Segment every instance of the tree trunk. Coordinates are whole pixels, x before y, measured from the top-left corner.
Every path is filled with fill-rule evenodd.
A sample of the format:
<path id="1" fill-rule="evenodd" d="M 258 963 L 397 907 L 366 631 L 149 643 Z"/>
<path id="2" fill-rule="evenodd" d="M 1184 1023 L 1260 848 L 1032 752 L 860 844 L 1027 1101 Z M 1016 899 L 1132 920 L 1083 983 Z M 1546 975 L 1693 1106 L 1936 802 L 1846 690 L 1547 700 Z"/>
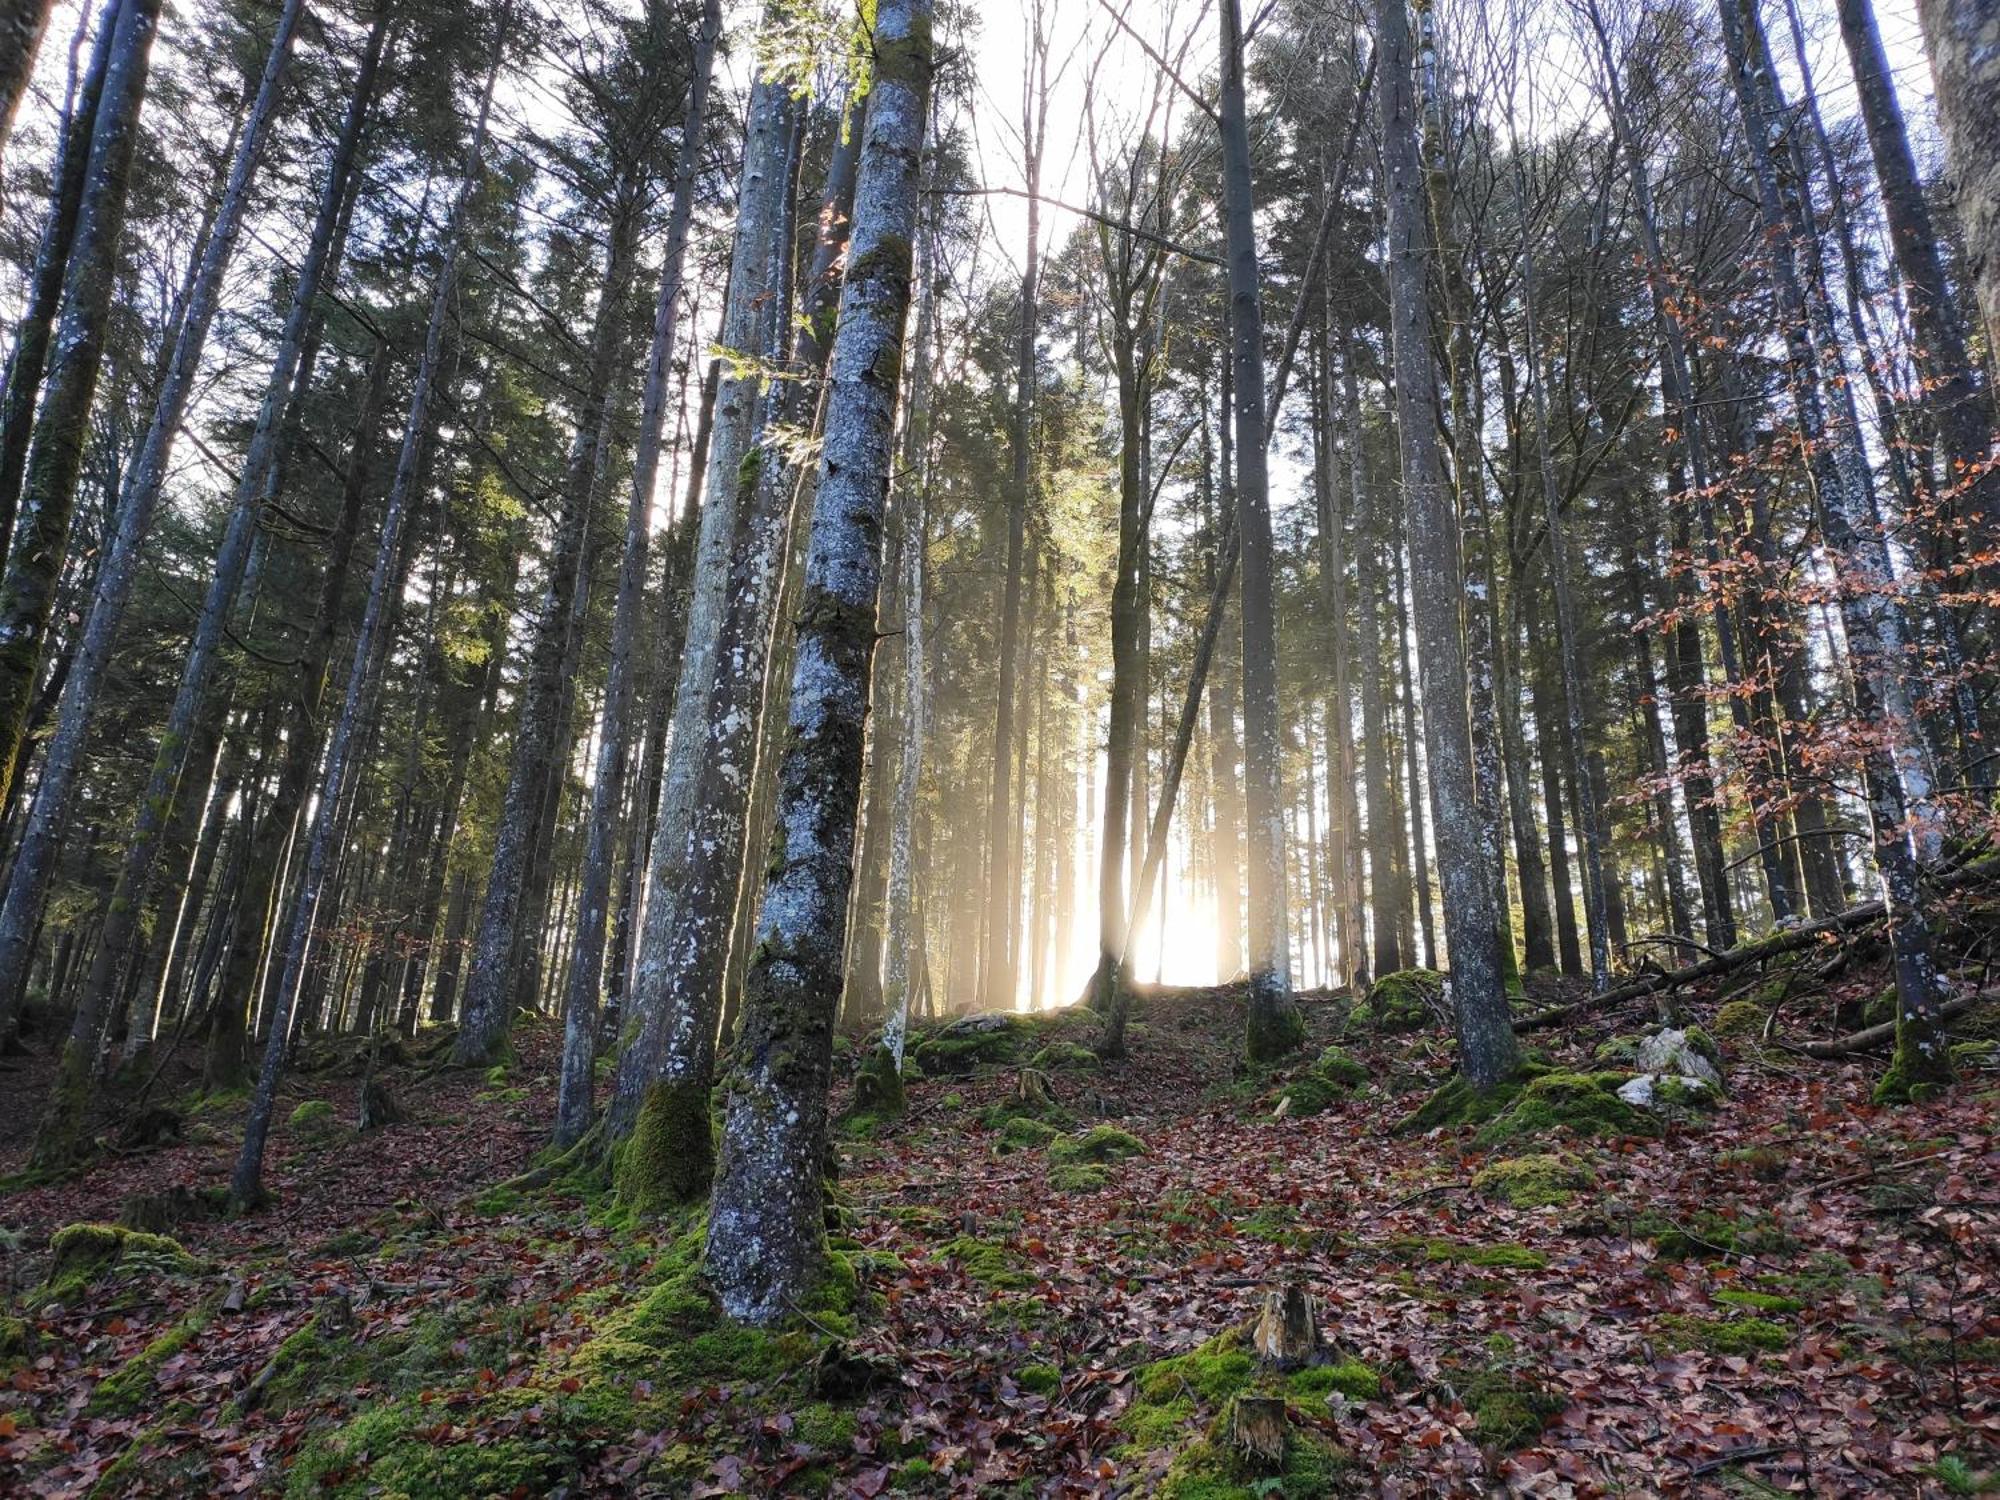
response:
<path id="1" fill-rule="evenodd" d="M 25 94 L 54 7 L 53 0 L 0 0 L 0 155 L 4 152 L 19 105 Z"/>
<path id="2" fill-rule="evenodd" d="M 1864 749 L 1862 770 L 1898 993 L 1895 1061 L 1877 1096 L 1895 1100 L 1918 1097 L 1951 1079 L 1952 1067 L 1940 1013 L 1942 984 L 1931 953 L 1929 926 L 1908 819 L 1906 754 L 1898 754 L 1907 720 L 1901 710 L 1905 650 L 1886 541 L 1875 522 L 1853 403 L 1837 347 L 1826 338 L 1825 319 L 1815 317 L 1798 274 L 1793 237 L 1798 224 L 1783 202 L 1770 137 L 1782 104 L 1759 38 L 1754 0 L 1720 0 L 1724 39 L 1767 237 L 1771 272 L 1786 341 L 1787 371 L 1805 445 L 1815 459 L 1814 508 L 1824 546 L 1839 585 L 1839 606 L 1849 649 L 1845 673 L 1856 719 L 1885 737 Z M 1833 392 L 1838 415 L 1830 424 L 1822 384 Z"/>
<path id="3" fill-rule="evenodd" d="M 697 786 L 683 857 L 690 877 L 666 942 L 662 993 L 663 1047 L 645 1107 L 673 1159 L 669 1176 L 656 1178 L 634 1159 L 620 1175 L 620 1193 L 641 1206 L 696 1198 L 708 1189 L 712 1171 L 709 1107 L 727 967 L 741 902 L 754 887 L 745 859 L 765 759 L 758 754 L 774 654 L 786 560 L 800 477 L 771 437 L 808 421 L 825 375 L 839 308 L 839 267 L 854 211 L 857 166 L 866 138 L 865 117 L 833 150 L 822 195 L 815 246 L 788 366 L 798 378 L 773 385 L 759 443 L 743 466 L 730 596 L 717 646 L 718 666 L 704 728 L 706 759 Z M 772 332 L 779 339 L 794 320 L 786 316 Z"/>
<path id="4" fill-rule="evenodd" d="M 593 1085 L 598 1033 L 598 999 L 603 968 L 606 904 L 630 750 L 629 719 L 648 556 L 650 515 L 659 462 L 687 241 L 704 135 L 707 98 L 721 22 L 720 0 L 705 0 L 686 100 L 642 402 L 642 413 L 627 512 L 578 910 L 579 924 L 568 977 L 564 1048 L 555 1135 L 557 1145 L 573 1144 L 588 1130 L 594 1110 Z"/>
<path id="5" fill-rule="evenodd" d="M 730 1080 L 720 1166 L 710 1216 L 705 1266 L 727 1316 L 757 1326 L 779 1321 L 804 1302 L 823 1257 L 823 1162 L 833 1022 L 838 1002 L 879 579 L 879 529 L 890 476 L 931 70 L 931 15 L 928 0 L 880 0 L 872 40 L 874 64 L 846 275 L 837 319 L 822 452 L 798 622 L 787 737 L 780 772 L 776 843 L 744 995 L 739 1064 Z"/>
<path id="6" fill-rule="evenodd" d="M 63 276 L 60 318 L 28 452 L 18 519 L 0 586 L 0 786 L 14 782 L 65 559 L 92 403 L 104 353 L 130 174 L 159 12 L 159 0 L 130 0 L 119 9 L 95 117 L 71 245 Z M 0 936 L 0 973 L 12 979 L 0 987 L 0 1023 L 13 1014 L 27 967 L 29 930 Z"/>
<path id="7" fill-rule="evenodd" d="M 1463 589 L 1457 525 L 1442 483 L 1437 446 L 1436 395 L 1430 356 L 1427 272 L 1428 247 L 1415 128 L 1410 32 L 1404 0 L 1378 0 L 1379 106 L 1388 214 L 1388 275 L 1392 350 L 1424 698 L 1431 795 L 1440 859 L 1461 1075 L 1481 1091 L 1512 1077 L 1520 1064 L 1500 975 L 1493 879 L 1481 865 L 1483 851 L 1477 814 L 1465 664 L 1457 601 Z"/>
<path id="8" fill-rule="evenodd" d="M 56 319 L 62 304 L 65 274 L 78 225 L 91 151 L 91 143 L 124 0 L 106 0 L 86 68 L 76 89 L 51 172 L 50 202 L 29 279 L 25 306 L 9 354 L 0 409 L 0 563 L 4 563 L 14 530 L 36 410 Z"/>
<path id="9" fill-rule="evenodd" d="M 1262 305 L 1259 287 L 1251 157 L 1245 104 L 1244 49 L 1238 0 L 1221 0 L 1221 79 L 1219 119 L 1230 310 L 1229 327 L 1237 444 L 1236 514 L 1241 554 L 1247 923 L 1249 981 L 1247 1051 L 1253 1063 L 1271 1062 L 1297 1048 L 1305 1030 L 1291 996 L 1281 769 L 1283 738 L 1278 698 L 1272 546 L 1267 459 Z"/>
<path id="10" fill-rule="evenodd" d="M 203 735 L 202 720 L 219 720 L 223 711 L 207 701 L 226 625 L 238 598 L 275 474 L 280 428 L 325 271 L 338 260 L 336 229 L 390 22 L 386 5 L 373 25 L 260 406 L 213 571 L 106 912 L 100 947 L 86 978 L 81 1008 L 105 1006 L 106 991 L 129 960 L 163 835 L 174 818 L 188 747 Z M 9 986 L 7 933 L 39 919 L 101 684 L 180 427 L 287 65 L 303 0 L 289 0 L 277 19 L 256 101 L 247 120 L 143 452 L 120 506 L 120 530 L 99 578 L 83 649 L 65 688 L 63 706 L 0 915 L 0 994 Z"/>
<path id="11" fill-rule="evenodd" d="M 687 864 L 690 825 L 701 771 L 708 758 L 706 734 L 721 631 L 731 586 L 730 562 L 737 529 L 743 467 L 753 444 L 762 376 L 726 368 L 718 388 L 687 615 L 663 778 L 649 858 L 646 906 L 631 997 L 638 1014 L 624 1019 L 630 1040 L 620 1060 L 604 1124 L 611 1142 L 628 1135 L 665 1052 L 669 941 L 693 875 Z M 789 202 L 791 146 L 797 109 L 788 81 L 760 73 L 753 88 L 745 131 L 731 267 L 719 343 L 725 349 L 751 355 L 771 347 L 782 258 L 778 237 Z M 764 25 L 778 27 L 789 14 L 785 0 L 769 0 Z"/>

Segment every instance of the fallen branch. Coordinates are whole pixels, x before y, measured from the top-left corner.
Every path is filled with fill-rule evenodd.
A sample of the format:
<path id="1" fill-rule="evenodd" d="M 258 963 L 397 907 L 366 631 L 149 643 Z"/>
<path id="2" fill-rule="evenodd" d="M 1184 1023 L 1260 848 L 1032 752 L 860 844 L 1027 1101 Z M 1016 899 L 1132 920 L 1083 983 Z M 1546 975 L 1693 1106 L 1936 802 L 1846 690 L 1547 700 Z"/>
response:
<path id="1" fill-rule="evenodd" d="M 1832 1060 L 1871 1050 L 1892 1042 L 1895 1034 L 1895 1020 L 1890 1020 L 1834 1040 L 1796 1044 L 1781 1044 L 1788 1050 L 1821 1060 Z M 1939 1009 L 1940 1020 L 1950 1020 L 1971 1010 L 1985 1000 L 1992 998 L 1994 992 L 1984 992 L 1947 1003 Z"/>
<path id="2" fill-rule="evenodd" d="M 1801 924 L 1670 973 L 1653 973 L 1585 998 L 1530 1015 L 1513 1022 L 1516 1032 L 1542 1029 L 1591 1010 L 1693 983 L 1813 946 L 1825 935 L 1845 932 L 1881 919 L 1886 914 L 1883 901 L 1864 902 L 1828 917 Z M 2000 876 L 2000 859 L 1985 858 L 1944 873 L 1929 882 L 1935 892 L 1953 889 Z"/>

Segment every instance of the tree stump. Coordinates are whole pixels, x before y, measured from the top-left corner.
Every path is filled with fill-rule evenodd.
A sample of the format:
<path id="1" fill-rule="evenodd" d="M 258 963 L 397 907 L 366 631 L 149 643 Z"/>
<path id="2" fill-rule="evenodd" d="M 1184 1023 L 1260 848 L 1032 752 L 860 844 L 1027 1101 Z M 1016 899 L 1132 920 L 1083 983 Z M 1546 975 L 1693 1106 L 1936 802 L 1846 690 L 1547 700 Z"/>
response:
<path id="1" fill-rule="evenodd" d="M 117 1149 L 124 1152 L 136 1152 L 155 1148 L 182 1140 L 185 1122 L 180 1114 L 162 1105 L 151 1105 L 128 1117 L 120 1127 L 116 1140 Z"/>
<path id="2" fill-rule="evenodd" d="M 409 1117 L 407 1112 L 389 1089 L 378 1078 L 371 1076 L 364 1080 L 361 1090 L 357 1124 L 361 1131 L 407 1123 Z"/>
<path id="3" fill-rule="evenodd" d="M 1037 1113 L 1044 1112 L 1054 1108 L 1055 1102 L 1048 1075 L 1037 1069 L 1023 1068 L 1017 1076 L 1015 1098 L 1019 1104 Z"/>
<path id="4" fill-rule="evenodd" d="M 1245 1461 L 1255 1466 L 1273 1470 L 1283 1468 L 1288 1428 L 1288 1412 L 1283 1397 L 1244 1394 L 1237 1397 L 1231 1408 L 1229 1426 L 1230 1441 Z"/>
<path id="5" fill-rule="evenodd" d="M 1252 1334 L 1253 1347 L 1260 1360 L 1281 1370 L 1295 1369 L 1310 1362 L 1317 1352 L 1318 1342 L 1311 1300 L 1302 1281 L 1292 1280 L 1282 1288 L 1267 1292 Z"/>

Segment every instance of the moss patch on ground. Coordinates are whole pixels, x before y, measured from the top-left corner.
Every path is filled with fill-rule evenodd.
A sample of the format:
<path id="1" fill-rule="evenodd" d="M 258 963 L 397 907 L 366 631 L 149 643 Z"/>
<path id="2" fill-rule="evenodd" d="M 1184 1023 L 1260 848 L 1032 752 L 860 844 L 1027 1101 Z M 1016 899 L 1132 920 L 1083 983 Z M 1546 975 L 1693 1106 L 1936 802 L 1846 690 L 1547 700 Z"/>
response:
<path id="1" fill-rule="evenodd" d="M 1490 1163 L 1473 1176 L 1473 1187 L 1484 1195 L 1518 1208 L 1564 1205 L 1574 1200 L 1577 1193 L 1591 1186 L 1596 1178 L 1588 1165 L 1568 1156 L 1551 1153 L 1536 1153 Z"/>
<path id="2" fill-rule="evenodd" d="M 1145 1144 L 1135 1135 L 1111 1125 L 1101 1124 L 1079 1134 L 1065 1135 L 1050 1143 L 1049 1152 L 1052 1160 L 1061 1163 L 1108 1163 L 1146 1154 Z"/>
<path id="3" fill-rule="evenodd" d="M 1669 1314 L 1660 1318 L 1659 1325 L 1664 1338 L 1675 1348 L 1699 1350 L 1722 1355 L 1748 1356 L 1781 1351 L 1791 1344 L 1793 1334 L 1783 1325 L 1764 1317 L 1707 1318 L 1686 1314 Z"/>
<path id="4" fill-rule="evenodd" d="M 1346 1454 L 1324 1434 L 1325 1403 L 1335 1395 L 1366 1401 L 1381 1395 L 1380 1377 L 1359 1361 L 1336 1359 L 1287 1374 L 1261 1369 L 1248 1348 L 1245 1330 L 1233 1329 L 1190 1352 L 1145 1365 L 1136 1372 L 1135 1397 L 1119 1420 L 1130 1441 L 1121 1452 L 1129 1459 L 1173 1449 L 1172 1461 L 1152 1492 L 1172 1500 L 1249 1500 L 1260 1496 L 1323 1497 L 1337 1493 L 1350 1467 Z M 1251 1463 L 1229 1442 L 1231 1404 L 1243 1395 L 1273 1396 L 1285 1400 L 1289 1419 L 1283 1462 L 1267 1467 Z"/>
<path id="5" fill-rule="evenodd" d="M 1036 1279 L 1025 1267 L 1025 1262 L 1019 1254 L 1004 1246 L 963 1234 L 941 1244 L 936 1251 L 938 1258 L 955 1262 L 969 1279 L 982 1286 L 998 1290 L 1017 1290 L 1032 1286 Z"/>

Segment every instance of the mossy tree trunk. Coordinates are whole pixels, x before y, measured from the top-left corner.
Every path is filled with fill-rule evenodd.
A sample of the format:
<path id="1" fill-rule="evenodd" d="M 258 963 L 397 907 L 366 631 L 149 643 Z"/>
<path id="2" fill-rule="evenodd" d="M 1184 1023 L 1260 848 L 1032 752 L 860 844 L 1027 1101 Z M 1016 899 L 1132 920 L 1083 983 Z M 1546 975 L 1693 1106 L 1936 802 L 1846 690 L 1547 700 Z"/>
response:
<path id="1" fill-rule="evenodd" d="M 703 766 L 688 827 L 687 865 L 693 879 L 678 905 L 667 952 L 664 1004 L 667 1043 L 655 1096 L 664 1091 L 681 1100 L 677 1108 L 700 1127 L 672 1146 L 681 1159 L 679 1198 L 705 1193 L 713 1167 L 708 1113 L 731 938 L 747 879 L 745 866 L 766 687 L 798 477 L 778 439 L 808 420 L 825 374 L 839 292 L 839 272 L 853 210 L 860 142 L 865 132 L 865 113 L 833 147 L 823 190 L 813 257 L 787 365 L 794 378 L 772 383 L 760 438 L 744 462 L 729 603 L 724 615 L 706 725 L 707 763 Z M 773 339 L 781 339 L 795 321 L 786 315 L 772 328 Z"/>
<path id="2" fill-rule="evenodd" d="M 691 875 L 687 865 L 688 835 L 700 774 L 708 754 L 704 732 L 730 584 L 730 562 L 737 526 L 740 469 L 754 439 L 763 380 L 754 356 L 771 347 L 782 260 L 778 232 L 787 211 L 794 118 L 798 107 L 788 81 L 761 73 L 753 86 L 745 127 L 728 289 L 718 342 L 730 355 L 720 376 L 705 459 L 705 484 L 661 783 L 647 863 L 647 900 L 628 1005 L 637 1012 L 622 1019 L 630 1039 L 621 1055 L 604 1123 L 608 1143 L 629 1135 L 666 1051 L 668 946 Z M 790 21 L 790 0 L 768 0 L 762 25 L 772 36 Z"/>
<path id="3" fill-rule="evenodd" d="M 776 1322 L 805 1300 L 822 1259 L 823 1159 L 833 1024 L 838 1004 L 879 586 L 880 531 L 890 475 L 932 67 L 930 0 L 881 0 L 871 41 L 875 72 L 862 144 L 849 259 L 836 325 L 822 450 L 797 625 L 788 728 L 780 769 L 773 855 L 744 991 L 739 1062 L 730 1079 L 721 1160 L 711 1211 L 704 1265 L 728 1316 L 754 1325 Z"/>

